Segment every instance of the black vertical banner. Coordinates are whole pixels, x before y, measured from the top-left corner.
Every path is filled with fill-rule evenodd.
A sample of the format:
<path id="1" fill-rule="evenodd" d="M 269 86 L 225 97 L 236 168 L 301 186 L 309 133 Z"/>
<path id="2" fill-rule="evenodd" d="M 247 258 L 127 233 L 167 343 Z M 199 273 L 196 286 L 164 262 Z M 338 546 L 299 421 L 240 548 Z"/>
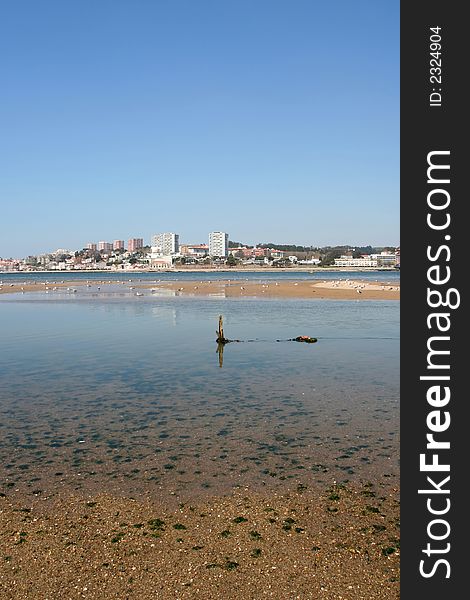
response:
<path id="1" fill-rule="evenodd" d="M 464 374 L 470 370 L 470 350 L 466 348 L 465 319 L 464 264 L 467 248 L 463 241 L 470 238 L 466 230 L 465 208 L 470 201 L 462 185 L 469 169 L 466 165 L 467 152 L 464 143 L 468 128 L 468 107 L 464 107 L 469 69 L 466 65 L 468 31 L 462 2 L 422 0 L 401 3 L 401 330 L 401 488 L 402 508 L 401 531 L 401 599 L 450 599 L 468 596 L 467 579 L 470 575 L 466 549 L 470 532 L 465 514 L 470 508 L 464 488 L 467 477 L 470 435 L 467 416 L 468 394 L 463 386 Z"/>

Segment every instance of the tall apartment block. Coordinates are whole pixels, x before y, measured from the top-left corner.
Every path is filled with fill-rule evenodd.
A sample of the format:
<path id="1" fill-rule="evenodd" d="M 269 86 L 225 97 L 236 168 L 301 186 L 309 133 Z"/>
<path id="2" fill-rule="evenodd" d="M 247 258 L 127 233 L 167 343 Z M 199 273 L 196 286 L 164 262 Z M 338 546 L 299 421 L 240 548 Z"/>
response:
<path id="1" fill-rule="evenodd" d="M 99 241 L 98 246 L 98 251 L 109 251 L 113 249 L 113 244 L 108 242 L 103 241 Z"/>
<path id="2" fill-rule="evenodd" d="M 167 232 L 153 235 L 151 239 L 151 244 L 153 248 L 157 248 L 159 253 L 166 256 L 171 255 L 177 254 L 179 251 L 179 235 L 175 233 L 171 232 Z"/>
<path id="3" fill-rule="evenodd" d="M 95 243 L 87 243 L 86 248 L 89 250 L 96 251 L 97 249 L 97 244 Z"/>
<path id="4" fill-rule="evenodd" d="M 211 232 L 209 235 L 209 255 L 212 256 L 223 257 L 227 257 L 228 253 L 228 233 L 222 232 Z"/>
<path id="5" fill-rule="evenodd" d="M 114 240 L 113 243 L 113 250 L 124 250 L 124 240 Z"/>
<path id="6" fill-rule="evenodd" d="M 143 248 L 143 239 L 141 238 L 130 238 L 128 241 L 128 245 L 127 250 L 130 252 L 135 252 Z"/>

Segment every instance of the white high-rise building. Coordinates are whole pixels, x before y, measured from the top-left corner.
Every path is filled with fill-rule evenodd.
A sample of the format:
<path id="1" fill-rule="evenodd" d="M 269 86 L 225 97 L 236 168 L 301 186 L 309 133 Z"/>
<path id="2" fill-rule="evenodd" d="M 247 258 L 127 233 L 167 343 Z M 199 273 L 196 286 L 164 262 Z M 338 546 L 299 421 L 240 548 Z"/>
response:
<path id="1" fill-rule="evenodd" d="M 211 232 L 209 235 L 209 255 L 213 257 L 227 257 L 228 253 L 228 233 L 222 232 Z"/>
<path id="2" fill-rule="evenodd" d="M 152 252 L 154 248 L 159 248 L 159 253 L 163 255 L 174 255 L 179 253 L 179 235 L 175 233 L 169 232 L 167 233 L 162 233 L 153 235 L 151 239 Z"/>

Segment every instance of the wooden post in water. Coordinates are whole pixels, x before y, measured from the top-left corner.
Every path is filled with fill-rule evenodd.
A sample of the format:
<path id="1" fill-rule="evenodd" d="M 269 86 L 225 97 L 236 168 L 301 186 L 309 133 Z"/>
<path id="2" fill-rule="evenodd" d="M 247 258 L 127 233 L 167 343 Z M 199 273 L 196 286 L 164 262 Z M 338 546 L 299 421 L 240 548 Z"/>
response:
<path id="1" fill-rule="evenodd" d="M 224 337 L 223 322 L 223 316 L 219 314 L 218 330 L 216 331 L 217 339 L 217 352 L 219 356 L 219 367 L 222 368 L 223 366 L 223 357 L 224 345 L 230 341 Z"/>
<path id="2" fill-rule="evenodd" d="M 226 341 L 224 337 L 223 324 L 223 317 L 221 314 L 219 317 L 219 321 L 217 335 L 217 342 L 222 344 L 226 343 L 227 339 Z"/>

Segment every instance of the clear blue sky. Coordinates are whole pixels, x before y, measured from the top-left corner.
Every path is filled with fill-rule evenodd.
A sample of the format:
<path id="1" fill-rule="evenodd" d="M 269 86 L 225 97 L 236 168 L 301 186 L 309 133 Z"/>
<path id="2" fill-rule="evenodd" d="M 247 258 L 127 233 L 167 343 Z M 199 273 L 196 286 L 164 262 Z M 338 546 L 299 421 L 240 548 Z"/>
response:
<path id="1" fill-rule="evenodd" d="M 341 243 L 383 245 L 399 244 L 399 0 L 339 0 L 332 2 L 305 0 L 19 0 L 3 3 L 0 24 L 0 256 L 24 256 L 62 247 L 76 249 L 91 241 L 144 237 L 147 242 L 155 231 L 176 231 L 185 242 L 204 243 L 210 230 L 228 231 L 231 240 L 325 245 Z"/>

